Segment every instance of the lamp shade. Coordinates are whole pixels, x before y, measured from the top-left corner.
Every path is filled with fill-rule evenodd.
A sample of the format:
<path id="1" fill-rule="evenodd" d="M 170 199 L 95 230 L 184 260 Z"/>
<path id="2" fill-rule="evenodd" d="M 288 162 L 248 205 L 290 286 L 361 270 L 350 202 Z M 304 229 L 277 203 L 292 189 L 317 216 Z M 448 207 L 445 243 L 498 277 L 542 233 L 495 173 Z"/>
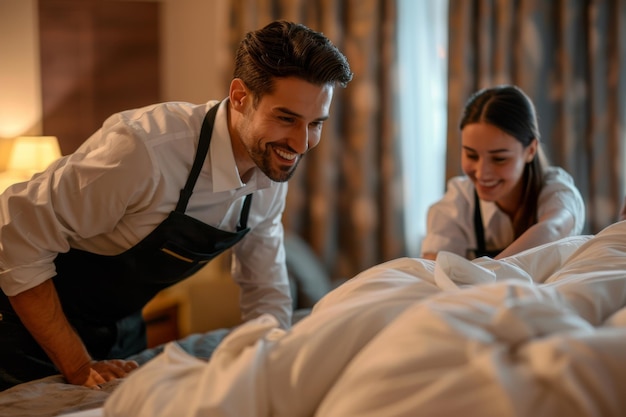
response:
<path id="1" fill-rule="evenodd" d="M 44 170 L 52 162 L 61 157 L 60 148 L 56 136 L 22 136 L 15 139 L 12 148 L 10 157 L 7 164 L 7 171 L 30 176 L 35 173 Z"/>

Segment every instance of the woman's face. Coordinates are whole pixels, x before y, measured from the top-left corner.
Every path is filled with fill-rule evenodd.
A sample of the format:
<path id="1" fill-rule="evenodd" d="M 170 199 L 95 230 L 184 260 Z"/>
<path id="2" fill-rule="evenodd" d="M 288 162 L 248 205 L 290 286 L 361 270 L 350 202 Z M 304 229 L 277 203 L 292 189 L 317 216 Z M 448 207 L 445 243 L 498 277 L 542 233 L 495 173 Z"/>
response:
<path id="1" fill-rule="evenodd" d="M 519 206 L 523 186 L 522 181 L 525 164 L 533 160 L 537 150 L 537 141 L 535 140 L 526 148 L 516 139 L 493 125 L 480 122 L 466 125 L 461 132 L 462 138 L 462 168 L 466 175 L 473 181 L 479 197 L 482 200 L 494 202 L 507 214 L 512 215 L 516 212 Z"/>

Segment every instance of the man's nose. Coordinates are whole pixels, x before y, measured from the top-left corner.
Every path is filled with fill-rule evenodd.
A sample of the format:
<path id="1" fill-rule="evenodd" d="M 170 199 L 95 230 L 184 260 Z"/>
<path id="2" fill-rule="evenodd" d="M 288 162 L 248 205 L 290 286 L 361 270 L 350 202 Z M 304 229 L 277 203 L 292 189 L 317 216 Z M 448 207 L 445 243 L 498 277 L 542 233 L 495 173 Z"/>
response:
<path id="1" fill-rule="evenodd" d="M 291 148 L 295 151 L 300 154 L 304 154 L 308 151 L 309 147 L 309 134 L 308 129 L 305 125 L 305 128 L 295 128 L 292 137 L 292 139 L 289 144 Z"/>

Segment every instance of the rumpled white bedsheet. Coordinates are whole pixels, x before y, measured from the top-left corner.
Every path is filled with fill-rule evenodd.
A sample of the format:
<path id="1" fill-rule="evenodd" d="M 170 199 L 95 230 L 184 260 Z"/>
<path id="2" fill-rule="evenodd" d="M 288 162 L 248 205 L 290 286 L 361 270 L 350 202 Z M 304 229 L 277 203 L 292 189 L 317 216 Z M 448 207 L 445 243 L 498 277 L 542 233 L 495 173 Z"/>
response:
<path id="1" fill-rule="evenodd" d="M 264 316 L 241 326 L 229 334 L 207 362 L 191 357 L 173 343 L 159 356 L 129 376 L 104 404 L 105 417 L 213 416 L 292 416 L 344 417 L 353 416 L 516 416 L 623 416 L 626 405 L 626 221 L 610 226 L 597 235 L 567 238 L 500 261 L 483 258 L 471 262 L 449 253 L 440 253 L 436 262 L 406 258 L 391 261 L 364 271 L 323 298 L 308 316 L 286 332 L 278 329 L 274 317 Z"/>

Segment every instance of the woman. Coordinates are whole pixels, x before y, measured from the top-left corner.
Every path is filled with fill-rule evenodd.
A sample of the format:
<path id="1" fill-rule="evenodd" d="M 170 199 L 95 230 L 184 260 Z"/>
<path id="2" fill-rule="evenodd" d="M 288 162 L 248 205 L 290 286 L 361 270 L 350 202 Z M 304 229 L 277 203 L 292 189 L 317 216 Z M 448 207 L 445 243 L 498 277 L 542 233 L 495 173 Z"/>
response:
<path id="1" fill-rule="evenodd" d="M 560 168 L 549 165 L 542 151 L 534 106 L 522 90 L 514 86 L 499 86 L 478 91 L 472 95 L 466 105 L 460 124 L 462 139 L 462 169 L 466 175 L 453 178 L 448 182 L 445 196 L 428 209 L 427 234 L 422 244 L 422 258 L 435 259 L 438 251 L 449 251 L 471 259 L 481 256 L 500 258 L 546 243 L 582 232 L 585 216 L 584 202 L 570 175 Z"/>

